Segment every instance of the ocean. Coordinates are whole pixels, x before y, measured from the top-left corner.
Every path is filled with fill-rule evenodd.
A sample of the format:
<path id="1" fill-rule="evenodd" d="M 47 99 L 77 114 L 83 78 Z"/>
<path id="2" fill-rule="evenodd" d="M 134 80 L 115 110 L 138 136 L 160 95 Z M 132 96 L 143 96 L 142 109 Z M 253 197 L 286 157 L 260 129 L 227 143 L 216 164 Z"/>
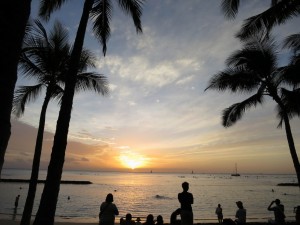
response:
<path id="1" fill-rule="evenodd" d="M 238 177 L 233 177 L 229 174 L 186 174 L 164 173 L 149 173 L 101 172 L 71 171 L 63 171 L 63 180 L 78 180 L 91 181 L 93 184 L 85 185 L 81 185 L 61 184 L 59 197 L 56 212 L 56 221 L 85 222 L 89 222 L 94 223 L 98 221 L 99 207 L 109 193 L 114 194 L 114 202 L 118 207 L 120 214 L 117 218 L 117 222 L 129 212 L 135 217 L 145 218 L 149 214 L 158 215 L 162 215 L 166 223 L 169 223 L 171 213 L 179 207 L 179 203 L 177 197 L 178 193 L 182 191 L 181 184 L 185 181 L 189 182 L 190 186 L 190 191 L 194 197 L 193 211 L 195 223 L 210 222 L 216 222 L 215 208 L 220 203 L 223 209 L 224 218 L 230 218 L 234 219 L 235 212 L 237 208 L 235 202 L 242 201 L 247 211 L 247 222 L 265 222 L 269 219 L 274 217 L 272 212 L 268 212 L 267 208 L 270 202 L 278 198 L 284 204 L 287 221 L 295 219 L 294 207 L 300 204 L 300 188 L 293 186 L 277 186 L 278 183 L 296 183 L 296 175 L 253 175 L 249 174 Z M 28 183 L 8 183 L 2 182 L 0 185 L 0 217 L 3 217 L 15 220 L 20 220 L 23 211 L 28 189 Z M 30 170 L 3 169 L 2 178 L 15 179 L 30 179 Z M 43 183 L 38 185 L 33 213 L 35 215 L 38 207 L 43 187 Z M 16 211 L 14 211 L 14 202 L 17 195 L 20 195 L 19 205 Z M 41 171 L 38 179 L 45 179 L 46 175 L 46 171 Z"/>

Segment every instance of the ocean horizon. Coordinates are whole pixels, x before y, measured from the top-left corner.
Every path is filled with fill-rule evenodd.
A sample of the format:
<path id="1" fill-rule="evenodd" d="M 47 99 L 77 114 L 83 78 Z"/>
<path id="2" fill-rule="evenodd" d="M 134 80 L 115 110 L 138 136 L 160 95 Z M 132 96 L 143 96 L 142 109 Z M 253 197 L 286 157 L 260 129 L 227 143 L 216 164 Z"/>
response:
<path id="1" fill-rule="evenodd" d="M 149 213 L 155 216 L 162 215 L 166 223 L 169 223 L 171 213 L 179 207 L 177 196 L 182 190 L 181 183 L 185 181 L 190 183 L 190 191 L 194 197 L 193 208 L 195 223 L 204 222 L 216 222 L 215 208 L 220 203 L 223 209 L 224 218 L 234 218 L 236 207 L 235 201 L 242 201 L 247 211 L 247 222 L 264 222 L 273 217 L 273 213 L 267 210 L 269 203 L 276 198 L 280 199 L 285 207 L 285 211 L 288 221 L 293 221 L 295 217 L 294 208 L 300 204 L 300 188 L 293 186 L 276 186 L 280 183 L 296 183 L 297 179 L 295 174 L 243 174 L 239 177 L 233 177 L 229 174 L 224 173 L 212 174 L 161 172 L 146 172 L 88 171 L 76 171 L 72 170 L 63 172 L 62 180 L 91 181 L 93 184 L 83 185 L 61 184 L 56 211 L 56 221 L 93 222 L 98 222 L 99 207 L 108 193 L 112 193 L 116 204 L 120 212 L 116 222 L 130 212 L 134 217 L 145 218 Z M 12 219 L 20 219 L 23 211 L 28 189 L 28 183 L 14 183 L 0 182 L 0 216 Z M 31 170 L 3 169 L 2 179 L 30 179 Z M 33 212 L 35 216 L 44 184 L 38 184 Z M 14 200 L 17 195 L 21 195 L 18 207 L 14 212 Z M 45 179 L 47 171 L 41 170 L 39 180 Z"/>

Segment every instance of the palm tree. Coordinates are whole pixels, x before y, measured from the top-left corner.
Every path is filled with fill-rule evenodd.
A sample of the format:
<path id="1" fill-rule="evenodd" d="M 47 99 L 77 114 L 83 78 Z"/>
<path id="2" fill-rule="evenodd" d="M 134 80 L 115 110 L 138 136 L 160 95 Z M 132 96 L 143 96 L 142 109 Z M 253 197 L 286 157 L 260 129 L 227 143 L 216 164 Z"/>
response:
<path id="1" fill-rule="evenodd" d="M 245 20 L 240 31 L 237 33 L 237 37 L 242 39 L 246 39 L 250 37 L 255 33 L 260 32 L 267 34 L 274 26 L 278 25 L 283 24 L 288 20 L 294 17 L 299 16 L 300 12 L 300 1 L 296 0 L 272 0 L 270 8 L 261 13 L 251 17 Z M 238 12 L 239 4 L 240 0 L 222 0 L 222 10 L 227 18 L 233 19 Z"/>
<path id="2" fill-rule="evenodd" d="M 42 148 L 44 129 L 46 117 L 46 110 L 51 99 L 61 99 L 63 92 L 62 86 L 65 80 L 65 76 L 67 71 L 70 58 L 71 48 L 68 42 L 68 34 L 59 22 L 55 23 L 49 36 L 41 23 L 36 19 L 35 25 L 29 35 L 24 38 L 24 46 L 19 65 L 25 76 L 36 79 L 38 84 L 31 86 L 22 86 L 18 88 L 14 100 L 13 111 L 18 117 L 24 113 L 26 103 L 33 101 L 41 94 L 42 89 L 47 89 L 41 111 L 35 149 L 30 182 L 26 201 L 21 222 L 22 225 L 29 225 L 31 217 L 37 185 Z M 77 72 L 76 79 L 76 84 L 75 91 L 88 90 L 92 90 L 105 96 L 108 92 L 107 79 L 103 76 L 95 73 L 85 72 L 88 67 L 95 67 L 95 58 L 88 50 L 83 50 L 80 59 L 80 65 Z"/>
<path id="3" fill-rule="evenodd" d="M 87 25 L 90 17 L 93 19 L 93 28 L 95 35 L 99 40 L 103 47 L 103 52 L 105 55 L 107 47 L 106 44 L 110 34 L 110 24 L 112 9 L 112 0 L 85 0 L 84 3 L 83 10 L 70 59 L 70 66 L 66 78 L 65 89 L 60 108 L 56 129 L 50 162 L 48 167 L 48 171 L 38 211 L 33 225 L 52 225 L 54 222 L 55 212 L 59 191 L 65 156 L 65 152 L 67 143 L 68 131 L 75 88 L 76 75 L 79 65 L 80 53 L 81 55 Z M 142 31 L 140 18 L 142 9 L 141 7 L 143 0 L 119 0 L 118 3 L 122 10 L 131 15 L 137 31 L 138 33 Z M 52 11 L 59 8 L 66 0 L 43 0 L 39 13 L 48 19 Z"/>
<path id="4" fill-rule="evenodd" d="M 258 104 L 263 104 L 266 95 L 270 97 L 276 102 L 279 112 L 280 118 L 284 123 L 287 139 L 295 170 L 297 175 L 298 183 L 300 186 L 300 166 L 291 130 L 289 119 L 289 110 L 283 99 L 285 93 L 288 91 L 285 87 L 291 87 L 291 91 L 293 91 L 295 85 L 289 85 L 292 83 L 289 75 L 286 72 L 286 67 L 278 68 L 277 63 L 276 45 L 272 39 L 266 39 L 260 40 L 254 37 L 244 42 L 243 48 L 233 53 L 226 61 L 227 69 L 216 74 L 212 77 L 206 90 L 209 89 L 214 89 L 220 91 L 228 90 L 234 93 L 250 93 L 253 95 L 241 102 L 236 103 L 225 109 L 222 116 L 222 124 L 225 128 L 231 126 L 241 119 L 245 111 L 251 107 L 254 107 Z M 300 105 L 299 101 L 292 103 Z"/>
<path id="5" fill-rule="evenodd" d="M 0 1 L 0 50 L 0 66 L 1 70 L 0 81 L 0 106 L 1 104 L 0 113 L 0 179 L 1 175 L 6 151 L 11 132 L 11 124 L 10 122 L 13 98 L 15 86 L 17 79 L 17 68 L 19 57 L 21 52 L 23 36 L 25 32 L 25 28 L 29 17 L 31 4 L 31 0 L 17 0 L 15 1 Z"/>

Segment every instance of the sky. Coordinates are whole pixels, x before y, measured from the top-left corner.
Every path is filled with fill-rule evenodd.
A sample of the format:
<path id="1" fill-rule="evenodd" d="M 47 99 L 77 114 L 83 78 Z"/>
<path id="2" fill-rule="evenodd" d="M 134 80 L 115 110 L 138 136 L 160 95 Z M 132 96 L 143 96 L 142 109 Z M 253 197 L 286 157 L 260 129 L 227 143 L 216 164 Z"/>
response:
<path id="1" fill-rule="evenodd" d="M 267 9 L 271 1 L 267 0 L 241 1 L 241 7 L 235 20 L 226 20 L 222 14 L 219 0 L 147 0 L 143 7 L 142 21 L 143 33 L 137 35 L 132 20 L 115 5 L 111 23 L 111 36 L 108 42 L 106 57 L 102 53 L 102 46 L 94 37 L 91 26 L 88 27 L 84 46 L 97 54 L 97 67 L 89 70 L 103 74 L 108 78 L 110 86 L 110 96 L 104 97 L 91 92 L 77 93 L 74 98 L 64 170 L 75 170 L 155 172 L 210 173 L 233 173 L 236 163 L 240 173 L 295 173 L 284 130 L 277 128 L 278 122 L 276 118 L 275 103 L 269 98 L 264 104 L 247 111 L 242 119 L 232 127 L 224 128 L 221 124 L 221 116 L 222 110 L 247 97 L 226 92 L 219 93 L 213 90 L 204 91 L 213 75 L 226 68 L 224 63 L 230 54 L 241 47 L 239 40 L 234 37 L 241 26 L 243 20 Z M 5 158 L 4 168 L 31 168 L 37 129 L 44 94 L 36 101 L 27 105 L 24 116 L 18 119 L 12 116 L 12 133 Z M 70 33 L 69 42 L 73 44 L 82 9 L 83 1 L 67 1 L 61 9 L 54 13 L 46 26 L 51 27 L 54 20 L 59 20 Z M 48 107 L 45 133 L 41 163 L 41 168 L 46 169 L 49 162 L 59 109 L 57 102 L 52 102 Z M 273 33 L 278 44 L 288 35 L 299 32 L 300 16 L 275 29 Z M 300 123 L 298 117 L 290 121 L 296 147 L 300 156 Z M 288 51 L 279 48 L 280 65 L 284 65 L 288 59 Z M 36 19 L 38 4 L 38 0 L 33 0 L 31 17 Z M 27 81 L 20 75 L 16 86 L 28 84 L 35 81 Z"/>

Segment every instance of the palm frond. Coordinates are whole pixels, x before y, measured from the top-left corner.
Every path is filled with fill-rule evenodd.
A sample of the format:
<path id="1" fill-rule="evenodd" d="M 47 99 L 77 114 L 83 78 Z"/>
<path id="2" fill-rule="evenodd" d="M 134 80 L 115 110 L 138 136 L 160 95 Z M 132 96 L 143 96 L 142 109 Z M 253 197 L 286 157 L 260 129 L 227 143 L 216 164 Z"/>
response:
<path id="1" fill-rule="evenodd" d="M 40 5 L 39 12 L 39 16 L 40 16 L 47 21 L 48 20 L 49 20 L 51 13 L 58 9 L 62 6 L 62 4 L 66 2 L 68 0 L 41 0 Z"/>
<path id="2" fill-rule="evenodd" d="M 230 67 L 215 75 L 210 79 L 208 87 L 204 90 L 210 89 L 214 89 L 220 91 L 230 90 L 232 92 L 241 92 L 239 93 L 251 92 L 254 90 L 256 90 L 261 81 L 257 78 L 256 74 L 251 71 L 246 71 L 243 67 L 239 67 L 233 68 Z"/>
<path id="3" fill-rule="evenodd" d="M 281 91 L 282 95 L 281 99 L 285 108 L 283 109 L 278 105 L 276 106 L 277 116 L 278 120 L 279 118 L 279 122 L 277 126 L 278 128 L 282 128 L 284 112 L 283 110 L 285 110 L 285 114 L 286 112 L 288 116 L 290 120 L 291 119 L 296 116 L 300 117 L 300 101 L 299 103 L 300 95 L 300 89 L 296 89 L 292 91 L 282 88 Z"/>
<path id="4" fill-rule="evenodd" d="M 61 47 L 65 47 L 65 46 L 70 48 L 68 41 L 69 37 L 68 30 L 64 28 L 62 24 L 58 21 L 55 21 L 54 25 L 51 31 L 50 32 L 49 36 L 49 40 L 52 46 L 52 47 L 56 46 L 56 48 Z"/>
<path id="5" fill-rule="evenodd" d="M 246 39 L 250 37 L 252 35 L 260 31 L 268 32 L 269 31 L 276 25 L 282 24 L 284 23 L 289 19 L 299 15 L 300 13 L 300 1 L 296 0 L 282 0 L 267 10 L 255 16 L 253 16 L 247 19 L 242 26 L 241 30 L 238 32 L 236 36 L 242 39 Z"/>
<path id="6" fill-rule="evenodd" d="M 96 56 L 91 51 L 87 49 L 83 49 L 81 55 L 80 59 L 78 72 L 85 72 L 88 67 L 95 68 L 96 66 Z"/>
<path id="7" fill-rule="evenodd" d="M 222 0 L 221 7 L 222 12 L 223 12 L 225 17 L 229 19 L 233 19 L 235 18 L 237 13 L 238 13 L 238 10 L 240 2 L 239 0 Z"/>
<path id="8" fill-rule="evenodd" d="M 25 53 L 22 53 L 20 56 L 19 63 L 19 67 L 22 71 L 24 76 L 27 77 L 31 78 L 32 77 L 38 79 L 38 77 L 43 76 L 44 74 L 44 72 L 42 68 L 28 57 Z"/>
<path id="9" fill-rule="evenodd" d="M 293 50 L 295 54 L 298 51 L 300 51 L 300 33 L 296 33 L 298 34 L 294 34 L 289 36 L 285 39 L 283 43 L 283 47 L 286 48 Z"/>
<path id="10" fill-rule="evenodd" d="M 234 53 L 230 55 L 226 61 L 226 65 L 235 67 L 240 66 L 249 71 L 254 71 L 259 77 L 263 78 L 267 78 L 277 67 L 277 50 L 276 52 L 277 47 L 275 42 L 271 38 L 260 40 L 256 38 L 251 38 L 244 43 L 244 47 L 240 50 L 235 51 Z"/>
<path id="11" fill-rule="evenodd" d="M 25 105 L 30 102 L 35 101 L 36 97 L 37 98 L 41 91 L 43 87 L 43 84 L 36 84 L 38 85 L 28 86 L 21 86 L 15 91 L 15 95 L 14 95 L 12 112 L 18 117 L 19 117 L 24 114 L 25 110 Z"/>
<path id="12" fill-rule="evenodd" d="M 100 42 L 103 47 L 102 51 L 103 51 L 104 56 L 106 54 L 107 46 L 106 44 L 110 36 L 110 22 L 112 15 L 112 5 L 110 4 L 110 0 L 99 0 L 95 2 L 95 5 L 92 10 L 90 14 L 94 21 L 93 26 L 93 30 L 95 34 L 95 35 Z"/>
<path id="13" fill-rule="evenodd" d="M 142 33 L 141 17 L 142 13 L 142 8 L 143 2 L 146 0 L 119 0 L 119 4 L 122 9 L 128 14 L 130 14 L 133 20 L 134 24 L 136 28 L 136 32 L 138 33 Z"/>
<path id="14" fill-rule="evenodd" d="M 289 115 L 291 114 L 295 115 L 300 116 L 300 100 L 299 102 L 300 96 L 300 88 L 296 89 L 292 91 L 288 90 L 284 88 L 283 87 L 281 91 L 282 95 L 282 101 L 286 108 L 286 112 L 287 111 Z"/>
<path id="15" fill-rule="evenodd" d="M 222 125 L 225 127 L 229 127 L 233 125 L 239 120 L 241 119 L 245 111 L 249 108 L 253 106 L 256 107 L 257 103 L 262 104 L 263 100 L 263 96 L 259 91 L 258 93 L 243 101 L 238 103 L 236 103 L 222 111 Z"/>
<path id="16" fill-rule="evenodd" d="M 297 88 L 300 84 L 300 59 L 299 62 L 295 64 L 293 64 L 280 68 L 280 72 L 284 83 L 294 87 L 295 88 Z"/>
<path id="17" fill-rule="evenodd" d="M 51 98 L 54 98 L 58 103 L 58 105 L 61 105 L 62 98 L 64 93 L 64 89 L 59 85 L 58 84 L 54 86 L 52 90 L 52 93 Z"/>
<path id="18" fill-rule="evenodd" d="M 35 26 L 33 26 L 33 34 L 34 38 L 38 40 L 43 40 L 44 38 L 44 42 L 47 43 L 49 42 L 48 39 L 47 31 L 46 30 L 42 23 L 37 19 L 35 20 L 34 21 Z"/>
<path id="19" fill-rule="evenodd" d="M 106 77 L 102 75 L 90 72 L 91 73 L 82 73 L 77 75 L 76 78 L 77 79 L 76 84 L 76 88 L 75 86 L 76 92 L 80 91 L 93 90 L 98 93 L 100 93 L 104 96 L 108 94 L 109 93 L 109 89 L 108 82 Z"/>

